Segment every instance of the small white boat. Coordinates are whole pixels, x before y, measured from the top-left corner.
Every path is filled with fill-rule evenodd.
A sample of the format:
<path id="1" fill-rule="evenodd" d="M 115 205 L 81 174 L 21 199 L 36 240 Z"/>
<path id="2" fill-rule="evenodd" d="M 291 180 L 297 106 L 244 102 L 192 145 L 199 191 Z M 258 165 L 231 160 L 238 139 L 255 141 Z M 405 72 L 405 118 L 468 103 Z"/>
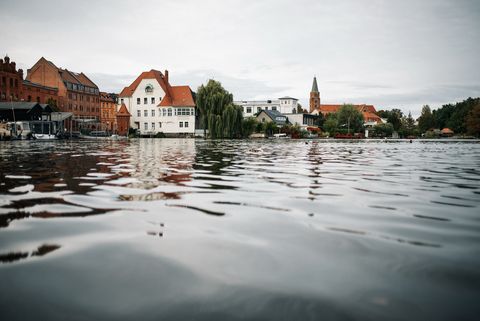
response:
<path id="1" fill-rule="evenodd" d="M 57 139 L 56 135 L 50 134 L 41 134 L 33 133 L 32 136 L 34 139 L 39 140 L 53 140 Z"/>

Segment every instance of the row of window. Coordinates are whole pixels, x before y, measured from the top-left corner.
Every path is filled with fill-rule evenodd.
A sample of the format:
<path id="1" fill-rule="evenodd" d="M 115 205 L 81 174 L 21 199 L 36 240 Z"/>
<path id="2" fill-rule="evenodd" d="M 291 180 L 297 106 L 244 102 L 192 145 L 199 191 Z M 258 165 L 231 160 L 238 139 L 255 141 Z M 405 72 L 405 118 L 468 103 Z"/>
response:
<path id="1" fill-rule="evenodd" d="M 143 102 L 143 104 L 148 104 L 148 98 L 146 97 L 144 97 Z M 151 97 L 151 104 L 155 104 L 155 97 Z M 137 98 L 137 105 L 140 105 L 141 103 L 141 98 Z M 162 99 L 162 97 L 159 97 L 159 101 L 163 100 Z M 122 104 L 123 103 L 123 99 L 121 99 Z"/>
<path id="2" fill-rule="evenodd" d="M 189 126 L 189 122 L 179 122 L 179 127 L 182 128 L 188 128 Z M 155 125 L 157 123 L 153 122 L 151 124 L 150 130 L 156 130 Z M 147 131 L 149 130 L 147 121 L 146 123 L 145 121 L 144 126 L 144 130 Z M 162 122 L 158 122 L 158 128 L 162 128 Z"/>
<path id="3" fill-rule="evenodd" d="M 67 89 L 72 90 L 86 92 L 86 93 L 99 94 L 99 90 L 95 88 L 86 86 L 80 84 L 76 84 L 65 81 L 64 83 L 67 88 Z"/>
<path id="4" fill-rule="evenodd" d="M 9 78 L 9 87 L 12 88 L 18 88 L 18 79 Z M 7 79 L 4 75 L 2 78 L 2 81 L 0 85 L 3 87 L 6 87 L 8 82 L 7 83 Z"/>
<path id="5" fill-rule="evenodd" d="M 87 101 L 88 102 L 92 101 L 93 102 L 99 103 L 99 101 L 100 101 L 98 97 L 92 97 L 88 96 L 78 95 L 75 93 L 68 93 L 68 98 L 71 100 Z"/>
<path id="6" fill-rule="evenodd" d="M 252 113 L 252 107 L 244 107 L 243 109 L 245 113 L 250 114 Z M 277 106 L 271 106 L 271 110 L 277 111 L 275 110 L 277 110 Z M 260 112 L 262 109 L 261 107 L 257 107 L 257 112 Z M 269 110 L 269 107 L 266 107 L 263 109 L 267 110 Z"/>
<path id="7" fill-rule="evenodd" d="M 175 115 L 175 116 L 179 115 L 184 116 L 194 115 L 194 109 L 192 108 L 173 108 L 175 109 L 169 108 L 163 108 L 159 110 L 158 116 L 163 116 L 163 117 Z M 151 117 L 155 117 L 156 113 L 155 109 L 151 109 Z M 143 112 L 143 117 L 148 117 L 148 110 L 145 109 Z M 137 117 L 142 117 L 142 115 L 141 110 L 137 110 Z"/>
<path id="8" fill-rule="evenodd" d="M 91 108 L 88 106 L 84 108 L 85 107 L 81 105 L 77 106 L 77 104 L 73 104 L 69 103 L 67 107 L 69 111 L 79 111 L 84 112 L 82 111 L 90 112 L 94 112 L 99 113 L 100 111 L 98 107 L 91 107 Z"/>

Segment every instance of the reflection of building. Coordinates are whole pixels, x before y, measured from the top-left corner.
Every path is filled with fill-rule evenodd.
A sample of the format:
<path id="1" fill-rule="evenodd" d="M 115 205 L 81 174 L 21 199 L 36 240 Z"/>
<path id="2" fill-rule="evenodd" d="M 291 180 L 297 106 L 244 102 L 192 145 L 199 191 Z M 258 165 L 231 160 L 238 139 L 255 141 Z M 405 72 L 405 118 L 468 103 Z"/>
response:
<path id="1" fill-rule="evenodd" d="M 312 88 L 310 95 L 310 114 L 317 114 L 321 113 L 325 116 L 332 113 L 337 113 L 344 104 L 321 104 L 320 95 L 318 88 L 316 77 L 314 77 Z M 374 125 L 378 123 L 382 123 L 381 119 L 376 113 L 375 107 L 372 105 L 360 104 L 362 105 L 353 105 L 357 110 L 361 112 L 364 118 L 365 125 Z"/>
<path id="2" fill-rule="evenodd" d="M 116 103 L 114 97 L 110 94 L 104 92 L 100 92 L 100 120 L 104 128 L 109 131 L 113 131 L 115 129 L 116 117 Z"/>
<path id="3" fill-rule="evenodd" d="M 164 75 L 159 71 L 153 69 L 139 75 L 133 83 L 123 89 L 119 96 L 118 106 L 125 105 L 131 115 L 130 126 L 138 130 L 141 135 L 149 135 L 161 132 L 168 134 L 193 134 L 195 130 L 195 104 L 192 92 L 189 86 L 170 86 L 167 70 Z"/>
<path id="4" fill-rule="evenodd" d="M 242 108 L 244 117 L 249 117 L 254 116 L 263 110 L 278 111 L 283 114 L 297 113 L 298 99 L 290 97 L 283 97 L 276 100 L 254 101 L 234 101 L 234 104 L 239 106 Z"/>
<path id="5" fill-rule="evenodd" d="M 73 72 L 66 69 L 59 68 L 49 61 L 42 57 L 33 67 L 28 70 L 26 80 L 32 83 L 58 89 L 58 99 L 57 106 L 60 111 L 71 112 L 78 118 L 100 120 L 100 104 L 99 89 L 85 74 Z"/>

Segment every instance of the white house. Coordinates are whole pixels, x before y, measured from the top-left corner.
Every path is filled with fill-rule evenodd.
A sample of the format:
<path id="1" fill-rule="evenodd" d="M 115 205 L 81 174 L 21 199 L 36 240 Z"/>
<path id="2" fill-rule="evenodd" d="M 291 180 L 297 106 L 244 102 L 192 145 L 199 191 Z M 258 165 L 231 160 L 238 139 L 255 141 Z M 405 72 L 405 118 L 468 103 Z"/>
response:
<path id="1" fill-rule="evenodd" d="M 260 111 L 265 110 L 269 110 L 278 111 L 283 114 L 297 113 L 298 99 L 290 97 L 283 97 L 276 100 L 252 101 L 235 101 L 233 103 L 243 108 L 243 117 L 252 117 L 259 113 Z"/>
<path id="2" fill-rule="evenodd" d="M 123 103 L 131 114 L 130 123 L 130 127 L 137 129 L 141 135 L 151 135 L 161 132 L 176 135 L 193 134 L 195 130 L 195 118 L 196 110 L 192 92 L 189 86 L 171 86 L 168 80 L 168 70 L 163 74 L 159 71 L 153 69 L 143 73 L 129 86 L 124 88 L 120 94 L 118 100 L 118 110 Z"/>

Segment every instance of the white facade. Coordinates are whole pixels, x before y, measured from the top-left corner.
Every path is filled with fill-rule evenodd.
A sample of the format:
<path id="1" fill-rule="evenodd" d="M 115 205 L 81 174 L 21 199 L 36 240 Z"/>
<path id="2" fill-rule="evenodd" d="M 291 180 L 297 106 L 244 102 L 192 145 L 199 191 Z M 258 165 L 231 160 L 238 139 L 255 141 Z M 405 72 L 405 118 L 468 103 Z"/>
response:
<path id="1" fill-rule="evenodd" d="M 167 134 L 193 134 L 195 130 L 195 107 L 188 107 L 158 106 L 165 96 L 165 92 L 157 80 L 155 78 L 151 79 L 142 79 L 133 93 L 131 97 L 119 97 L 118 106 L 117 111 L 123 102 L 131 114 L 130 123 L 130 127 L 137 129 L 141 135 L 153 135 L 160 132 Z"/>
<path id="2" fill-rule="evenodd" d="M 274 110 L 278 111 L 283 114 L 292 113 L 297 113 L 298 99 L 290 97 L 283 97 L 276 100 L 250 101 L 234 101 L 234 104 L 243 108 L 243 117 L 253 117 L 262 110 Z"/>

